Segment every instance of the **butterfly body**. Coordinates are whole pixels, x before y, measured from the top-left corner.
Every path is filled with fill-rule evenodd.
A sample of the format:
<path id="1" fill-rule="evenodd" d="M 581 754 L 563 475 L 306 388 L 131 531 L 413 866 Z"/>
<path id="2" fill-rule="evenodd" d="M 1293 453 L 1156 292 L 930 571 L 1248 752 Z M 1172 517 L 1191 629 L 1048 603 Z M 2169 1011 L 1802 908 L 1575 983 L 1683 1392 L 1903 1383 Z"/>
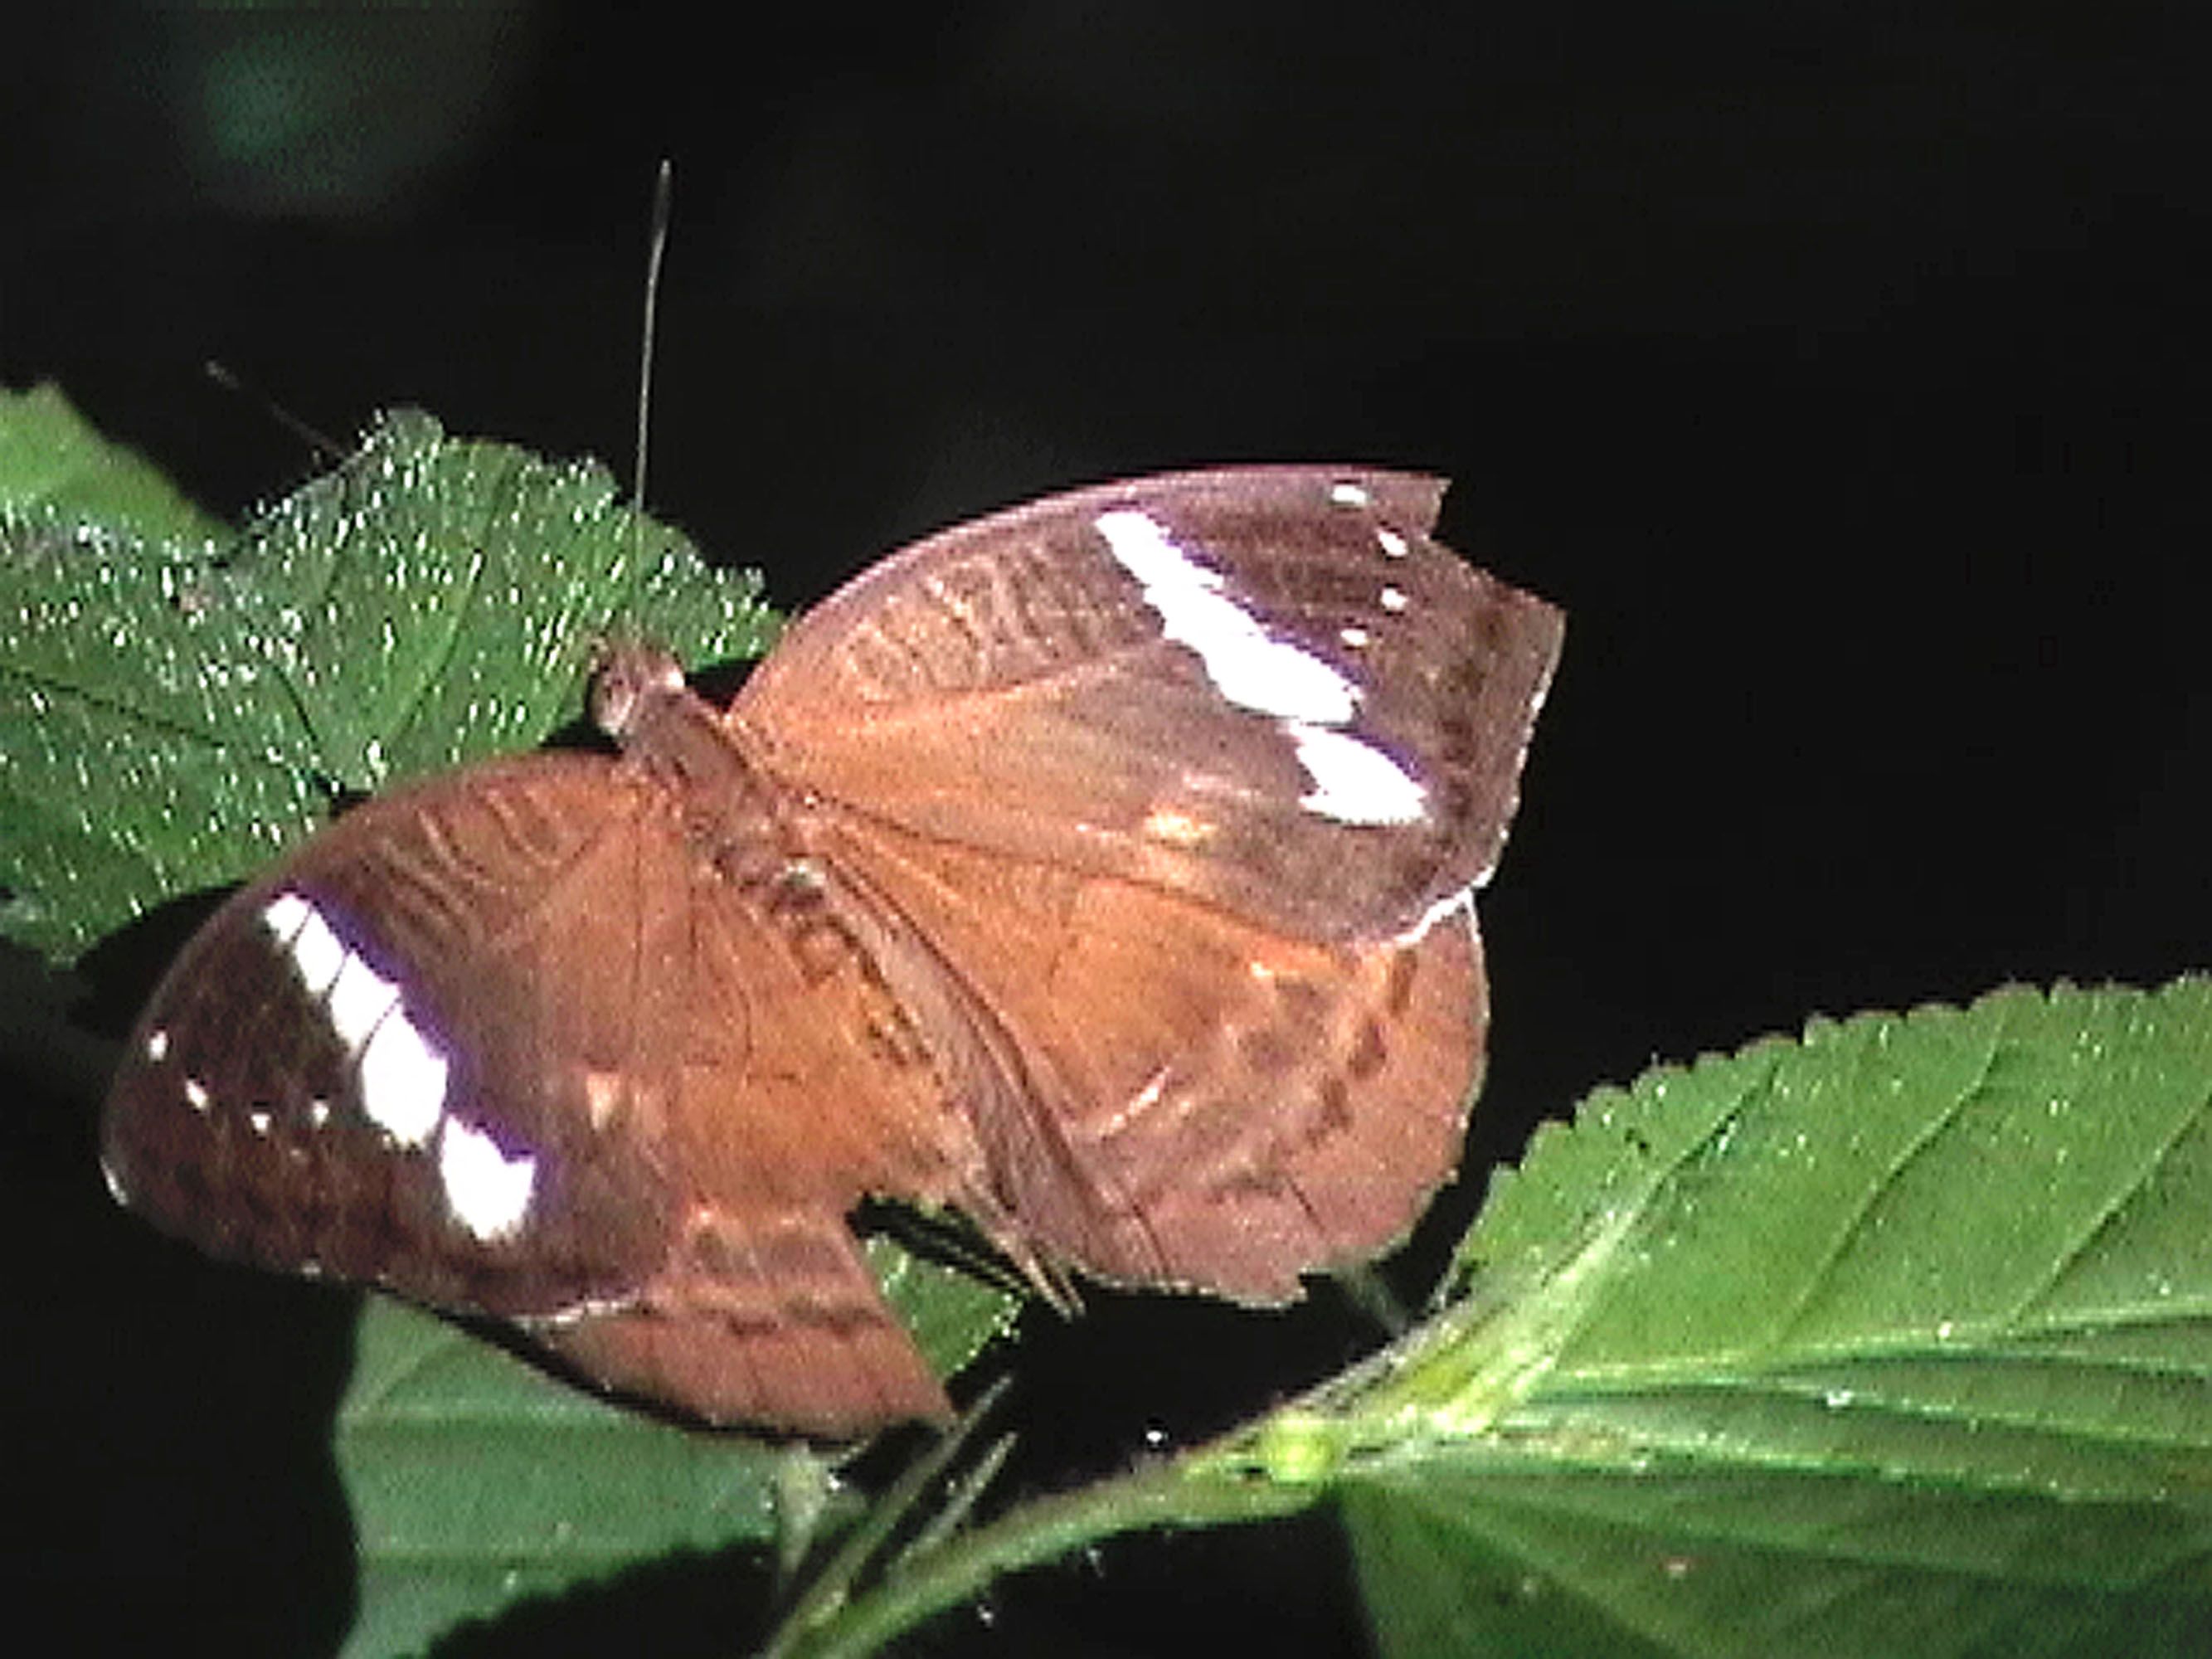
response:
<path id="1" fill-rule="evenodd" d="M 601 666 L 593 707 L 621 754 L 524 756 L 465 768 L 366 803 L 232 897 L 186 948 L 135 1031 L 105 1116 L 108 1179 L 131 1206 L 212 1253 L 381 1285 L 437 1306 L 505 1318 L 593 1378 L 717 1419 L 837 1434 L 945 1411 L 944 1394 L 867 1274 L 845 1218 L 867 1196 L 957 1210 L 1043 1285 L 1066 1271 L 1270 1303 L 1296 1297 L 1301 1273 L 1361 1260 L 1401 1237 L 1452 1164 L 1481 1060 L 1486 994 L 1470 894 L 1497 860 L 1526 742 L 1559 644 L 1557 611 L 1470 568 L 1429 539 L 1441 485 L 1356 468 L 1279 468 L 1175 475 L 1055 497 L 933 537 L 869 571 L 793 629 L 726 711 L 704 703 L 665 658 L 624 647 Z"/>

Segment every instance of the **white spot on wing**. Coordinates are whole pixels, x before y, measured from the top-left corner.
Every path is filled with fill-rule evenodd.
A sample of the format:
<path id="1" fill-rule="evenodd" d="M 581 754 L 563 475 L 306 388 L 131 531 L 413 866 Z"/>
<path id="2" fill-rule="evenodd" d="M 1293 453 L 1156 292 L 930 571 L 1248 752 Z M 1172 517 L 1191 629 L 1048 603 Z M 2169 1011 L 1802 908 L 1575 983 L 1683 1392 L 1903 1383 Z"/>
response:
<path id="1" fill-rule="evenodd" d="M 115 1168 L 103 1158 L 100 1165 L 104 1182 L 113 1200 L 119 1205 L 128 1206 L 131 1201 L 129 1192 Z"/>
<path id="2" fill-rule="evenodd" d="M 584 1084 L 588 1118 L 593 1131 L 604 1133 L 613 1120 L 623 1097 L 623 1083 L 620 1073 L 592 1070 L 585 1073 Z"/>
<path id="3" fill-rule="evenodd" d="M 211 1096 L 204 1084 L 198 1079 L 188 1077 L 184 1080 L 183 1091 L 186 1102 L 193 1110 L 204 1114 L 211 1104 Z"/>
<path id="4" fill-rule="evenodd" d="M 279 940 L 289 943 L 313 908 L 304 898 L 297 893 L 287 890 L 277 894 L 263 909 L 264 923 Z"/>
<path id="5" fill-rule="evenodd" d="M 488 1133 L 449 1118 L 439 1137 L 437 1164 L 448 1206 L 456 1218 L 478 1240 L 489 1243 L 511 1237 L 526 1218 L 534 1191 L 536 1157 L 526 1152 L 508 1158 Z"/>
<path id="6" fill-rule="evenodd" d="M 1334 483 L 1329 489 L 1329 499 L 1334 503 L 1346 506 L 1364 507 L 1370 504 L 1371 498 L 1369 491 L 1356 483 L 1346 481 Z"/>
<path id="7" fill-rule="evenodd" d="M 1427 794 L 1423 787 L 1379 747 L 1350 734 L 1296 722 L 1284 723 L 1314 788 L 1299 800 L 1305 809 L 1348 824 L 1376 826 L 1418 822 L 1423 815 Z"/>
<path id="8" fill-rule="evenodd" d="M 403 1146 L 419 1147 L 426 1144 L 442 1118 L 449 1061 L 400 1007 L 393 1006 L 375 1029 L 361 1056 L 359 1074 L 362 1108 L 369 1117 Z"/>
<path id="9" fill-rule="evenodd" d="M 380 975 L 357 954 L 346 954 L 329 988 L 326 1002 L 334 1030 L 341 1044 L 349 1052 L 358 1050 L 400 999 L 398 985 Z"/>
<path id="10" fill-rule="evenodd" d="M 1395 613 L 1402 611 L 1407 608 L 1408 602 L 1407 596 L 1402 591 L 1394 586 L 1384 586 L 1379 595 L 1380 603 L 1385 610 Z"/>
<path id="11" fill-rule="evenodd" d="M 1145 600 L 1161 617 L 1166 637 L 1198 653 L 1211 682 L 1224 697 L 1243 708 L 1286 720 L 1334 725 L 1348 722 L 1358 707 L 1358 688 L 1326 661 L 1297 646 L 1270 637 L 1255 617 L 1222 592 L 1223 578 L 1177 548 L 1160 525 L 1142 511 L 1123 507 L 1102 514 L 1095 522 L 1116 561 L 1142 586 Z"/>
<path id="12" fill-rule="evenodd" d="M 1409 546 L 1405 537 L 1386 527 L 1378 527 L 1376 533 L 1378 543 L 1383 553 L 1390 558 L 1401 558 L 1407 556 Z"/>
<path id="13" fill-rule="evenodd" d="M 1143 822 L 1142 830 L 1149 839 L 1182 848 L 1203 846 L 1215 836 L 1217 827 L 1211 822 L 1171 807 L 1162 806 L 1153 809 Z"/>
<path id="14" fill-rule="evenodd" d="M 1479 882 L 1448 895 L 1432 903 L 1419 920 L 1394 941 L 1401 945 L 1412 945 L 1419 942 L 1438 922 L 1447 920 L 1455 915 L 1463 913 L 1466 924 L 1472 933 L 1474 927 L 1474 890 Z"/>
<path id="15" fill-rule="evenodd" d="M 343 945 L 319 909 L 301 895 L 288 890 L 271 899 L 263 910 L 264 924 L 289 955 L 310 996 L 322 997 L 337 978 L 348 955 Z"/>
<path id="16" fill-rule="evenodd" d="M 1371 636 L 1368 629 L 1355 625 L 1346 627 L 1340 630 L 1340 639 L 1347 647 L 1357 649 L 1364 647 L 1370 642 Z"/>
<path id="17" fill-rule="evenodd" d="M 370 1119 L 404 1147 L 426 1146 L 442 1118 L 449 1067 L 447 1059 L 402 1006 L 400 988 L 346 946 L 319 907 L 299 892 L 286 890 L 273 897 L 262 911 L 264 924 L 282 942 L 310 996 L 323 1000 L 336 1039 L 357 1059 L 362 1107 Z M 327 1103 L 318 1100 L 309 1110 L 312 1127 L 321 1128 L 330 1118 Z M 258 1114 L 252 1121 L 257 1133 L 267 1133 Z"/>
<path id="18" fill-rule="evenodd" d="M 170 1043 L 169 1034 L 166 1030 L 157 1029 L 149 1034 L 144 1044 L 144 1053 L 148 1060 L 158 1064 L 167 1057 Z"/>
<path id="19" fill-rule="evenodd" d="M 1092 1138 L 1102 1139 L 1126 1130 L 1131 1123 L 1152 1109 L 1163 1097 L 1169 1077 L 1169 1067 L 1162 1066 L 1155 1070 L 1146 1084 L 1119 1109 L 1085 1132 Z"/>
<path id="20" fill-rule="evenodd" d="M 313 913 L 291 945 L 291 952 L 304 986 L 310 996 L 319 998 L 328 991 L 342 970 L 348 955 L 343 944 L 319 913 Z"/>

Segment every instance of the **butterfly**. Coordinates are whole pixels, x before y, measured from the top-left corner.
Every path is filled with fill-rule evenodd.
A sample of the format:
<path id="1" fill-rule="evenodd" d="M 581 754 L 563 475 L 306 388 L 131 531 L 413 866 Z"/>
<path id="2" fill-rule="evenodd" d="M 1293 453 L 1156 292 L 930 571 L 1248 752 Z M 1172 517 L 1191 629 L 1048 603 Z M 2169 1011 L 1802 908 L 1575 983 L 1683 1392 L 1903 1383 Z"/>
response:
<path id="1" fill-rule="evenodd" d="M 1471 896 L 1495 868 L 1564 629 L 1556 608 L 1470 567 L 1432 538 L 1442 482 L 1364 467 L 1296 465 L 1184 472 L 1066 492 L 936 534 L 874 565 L 792 627 L 726 708 L 690 690 L 674 660 L 637 643 L 607 649 L 592 681 L 592 712 L 618 753 L 540 752 L 478 763 L 394 790 L 352 810 L 231 896 L 185 947 L 137 1024 L 104 1109 L 102 1168 L 122 1203 L 216 1256 L 376 1285 L 435 1308 L 502 1320 L 589 1380 L 707 1420 L 836 1437 L 949 1411 L 943 1387 L 884 1300 L 848 1222 L 864 1199 L 957 1212 L 1038 1286 L 1059 1295 L 1070 1273 L 1273 1305 L 1297 1297 L 1303 1273 L 1363 1261 L 1402 1237 L 1455 1162 L 1484 1055 L 1487 989 Z"/>

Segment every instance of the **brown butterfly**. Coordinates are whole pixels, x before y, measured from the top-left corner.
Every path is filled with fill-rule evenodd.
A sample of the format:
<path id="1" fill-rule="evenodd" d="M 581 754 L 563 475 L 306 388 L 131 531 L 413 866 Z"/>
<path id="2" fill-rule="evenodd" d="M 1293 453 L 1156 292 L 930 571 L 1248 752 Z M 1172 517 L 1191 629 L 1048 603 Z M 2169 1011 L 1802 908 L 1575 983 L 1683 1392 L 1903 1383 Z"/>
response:
<path id="1" fill-rule="evenodd" d="M 620 757 L 546 752 L 467 766 L 355 810 L 233 896 L 188 945 L 136 1028 L 104 1115 L 104 1168 L 121 1201 L 205 1249 L 270 1267 L 372 1282 L 437 1307 L 501 1317 L 599 1382 L 716 1420 L 840 1435 L 947 1411 L 945 1393 L 866 1270 L 846 1216 L 869 1195 L 957 1209 L 1043 1287 L 1067 1271 L 1269 1304 L 1297 1297 L 1304 1272 L 1361 1261 L 1401 1237 L 1455 1162 L 1482 1059 L 1487 995 L 1471 898 L 1498 859 L 1564 624 L 1556 609 L 1470 568 L 1431 539 L 1441 482 L 1347 466 L 1185 472 L 1068 493 L 945 532 L 878 564 L 794 626 L 724 712 L 695 696 L 672 660 L 629 647 L 602 663 L 592 702 Z"/>

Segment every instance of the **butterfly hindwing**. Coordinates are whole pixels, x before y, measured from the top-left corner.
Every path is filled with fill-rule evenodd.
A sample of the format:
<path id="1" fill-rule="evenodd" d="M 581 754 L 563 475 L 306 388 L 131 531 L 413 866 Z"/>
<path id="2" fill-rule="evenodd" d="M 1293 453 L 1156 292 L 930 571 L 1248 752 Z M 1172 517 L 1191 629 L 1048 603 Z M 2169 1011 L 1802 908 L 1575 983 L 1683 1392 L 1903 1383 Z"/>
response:
<path id="1" fill-rule="evenodd" d="M 1017 1055 L 1013 1078 L 986 1069 L 956 1091 L 975 1117 L 1004 1216 L 996 1234 L 1012 1253 L 1115 1281 L 1201 1290 L 1258 1304 L 1293 1299 L 1302 1273 L 1364 1261 L 1403 1237 L 1456 1158 L 1467 1105 L 1481 1071 L 1485 981 L 1470 915 L 1452 911 L 1413 938 L 1352 945 L 1291 940 L 1177 893 L 902 836 L 869 824 L 836 842 L 840 865 L 866 872 L 961 971 L 965 994 L 1004 1034 L 996 1051 Z"/>

